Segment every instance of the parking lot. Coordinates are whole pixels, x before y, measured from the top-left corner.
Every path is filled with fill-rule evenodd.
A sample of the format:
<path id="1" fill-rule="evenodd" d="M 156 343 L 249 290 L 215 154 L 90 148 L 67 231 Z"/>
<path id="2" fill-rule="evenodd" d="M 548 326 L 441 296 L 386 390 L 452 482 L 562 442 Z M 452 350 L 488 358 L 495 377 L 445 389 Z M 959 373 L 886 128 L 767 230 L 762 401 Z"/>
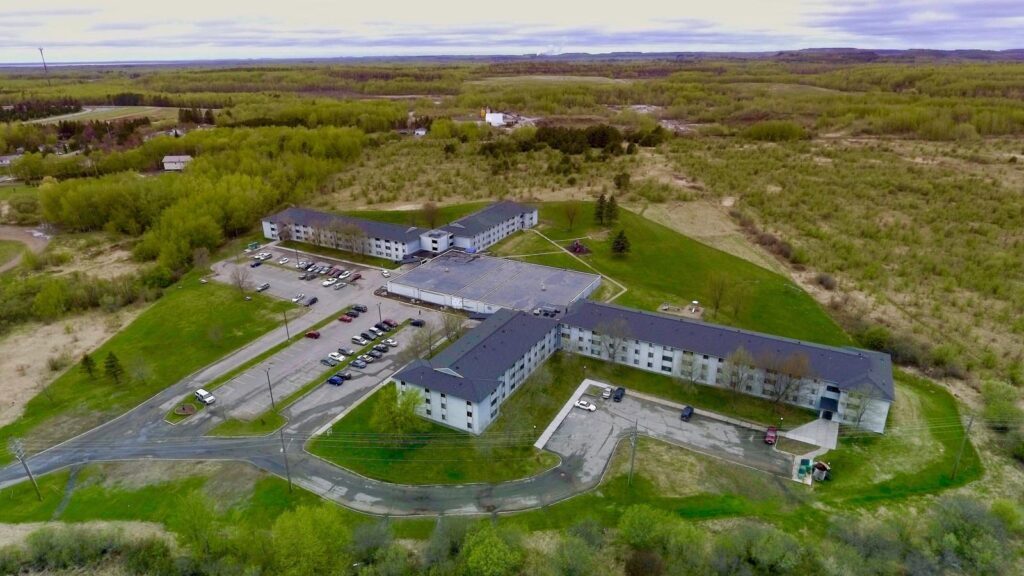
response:
<path id="1" fill-rule="evenodd" d="M 599 408 L 593 413 L 574 408 L 558 428 L 545 447 L 560 455 L 575 467 L 579 468 L 584 479 L 595 481 L 600 479 L 619 439 L 629 436 L 635 423 L 640 433 L 694 450 L 701 453 L 788 478 L 792 470 L 792 457 L 774 450 L 763 442 L 763 432 L 695 414 L 688 423 L 681 421 L 677 409 L 631 395 L 627 392 L 621 403 L 588 395 L 582 397 Z"/>
<path id="2" fill-rule="evenodd" d="M 289 262 L 281 266 L 276 263 L 282 251 L 267 249 L 274 257 L 255 268 L 249 268 L 250 259 L 215 263 L 213 280 L 232 284 L 232 270 L 237 266 L 244 266 L 250 273 L 253 287 L 268 281 L 270 287 L 264 293 L 270 296 L 289 300 L 301 292 L 319 299 L 307 312 L 318 321 L 326 317 L 338 318 L 343 310 L 355 304 L 365 305 L 369 310 L 349 323 L 334 320 L 319 330 L 320 339 L 304 338 L 241 373 L 215 390 L 216 403 L 182 424 L 189 427 L 209 427 L 212 420 L 231 418 L 250 420 L 268 410 L 271 404 L 268 376 L 275 400 L 280 401 L 329 369 L 319 361 L 340 347 L 357 350 L 361 347 L 351 342 L 351 337 L 365 331 L 383 318 L 392 319 L 399 322 L 409 318 L 419 318 L 440 327 L 442 321 L 438 312 L 408 305 L 391 299 L 379 298 L 372 293 L 386 282 L 379 270 L 347 264 L 340 264 L 343 268 L 363 274 L 362 279 L 339 290 L 321 286 L 324 277 L 310 281 L 299 280 L 300 273 L 294 266 L 294 252 L 288 249 Z M 303 416 L 303 409 L 317 410 L 319 406 L 347 397 L 354 392 L 366 391 L 397 368 L 394 357 L 404 343 L 403 335 L 418 328 L 407 327 L 394 336 L 400 345 L 363 370 L 352 367 L 344 367 L 356 377 L 339 387 L 325 385 L 315 390 L 291 407 L 292 416 Z M 331 262 L 320 256 L 316 261 Z"/>

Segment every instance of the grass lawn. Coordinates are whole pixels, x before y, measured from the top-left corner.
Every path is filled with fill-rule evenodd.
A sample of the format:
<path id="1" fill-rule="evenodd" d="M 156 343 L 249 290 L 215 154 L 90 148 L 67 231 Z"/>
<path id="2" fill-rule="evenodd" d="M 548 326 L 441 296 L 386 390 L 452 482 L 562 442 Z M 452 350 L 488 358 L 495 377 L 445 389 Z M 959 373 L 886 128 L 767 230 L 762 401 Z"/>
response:
<path id="1" fill-rule="evenodd" d="M 785 404 L 774 404 L 768 400 L 715 387 L 696 384 L 684 383 L 677 379 L 639 369 L 581 356 L 580 360 L 586 365 L 585 377 L 637 391 L 762 425 L 779 425 L 779 419 L 784 417 L 782 429 L 789 429 L 818 418 L 816 412 Z M 583 374 L 582 370 L 576 381 L 581 381 Z"/>
<path id="2" fill-rule="evenodd" d="M 215 283 L 199 284 L 197 272 L 192 272 L 166 290 L 163 296 L 133 322 L 92 353 L 100 371 L 108 354 L 114 352 L 125 370 L 125 379 L 120 386 L 101 376 L 92 379 L 76 366 L 70 368 L 30 402 L 21 418 L 0 429 L 0 442 L 12 437 L 27 437 L 33 448 L 40 448 L 75 435 L 127 410 L 169 385 L 247 343 L 280 323 L 280 312 L 293 305 L 256 294 L 251 301 L 244 301 L 232 287 Z"/>
<path id="3" fill-rule="evenodd" d="M 503 405 L 499 416 L 481 436 L 477 437 L 424 420 L 425 428 L 417 441 L 396 447 L 359 439 L 371 430 L 370 422 L 378 396 L 372 396 L 335 424 L 329 433 L 314 440 L 309 447 L 310 452 L 365 476 L 393 482 L 411 484 L 429 484 L 507 481 L 534 475 L 555 465 L 558 458 L 551 453 L 535 450 L 533 443 L 581 381 L 565 377 L 565 373 L 579 373 L 578 360 L 571 356 L 556 354 L 531 376 Z"/>
<path id="4" fill-rule="evenodd" d="M 86 122 L 96 120 L 103 121 L 124 120 L 134 118 L 149 117 L 155 123 L 165 120 L 178 120 L 178 107 L 138 106 L 115 106 L 113 107 L 104 107 L 73 116 L 67 119 L 82 122 Z M 67 115 L 63 115 L 50 118 L 34 120 L 28 123 L 50 124 L 55 123 Z"/>
<path id="5" fill-rule="evenodd" d="M 818 489 L 824 499 L 844 504 L 862 504 L 907 497 L 963 485 L 982 476 L 984 468 L 971 442 L 966 445 L 956 480 L 952 479 L 952 470 L 965 433 L 955 398 L 944 388 L 928 380 L 916 377 L 901 371 L 895 371 L 897 400 L 892 406 L 886 433 L 882 435 L 846 428 L 841 429 L 839 448 L 821 457 L 833 466 L 833 481 L 818 484 Z"/>
<path id="6" fill-rule="evenodd" d="M 568 244 L 568 239 L 591 235 L 595 239 L 583 241 L 593 252 L 581 257 L 599 271 L 625 284 L 630 290 L 616 300 L 617 304 L 655 311 L 664 302 L 683 304 L 694 300 L 709 302 L 709 278 L 713 273 L 722 277 L 730 284 L 721 310 L 713 321 L 759 331 L 831 345 L 849 345 L 853 342 L 810 296 L 786 278 L 737 257 L 707 246 L 633 213 L 620 209 L 619 223 L 607 228 L 597 226 L 593 221 L 593 203 L 583 203 L 573 230 L 569 230 L 561 203 L 540 204 L 540 231 L 560 244 Z M 611 237 L 620 230 L 624 230 L 631 243 L 631 253 L 623 257 L 612 256 Z M 527 257 L 526 261 L 587 270 L 562 255 Z M 500 254 L 522 253 L 520 246 L 510 242 L 494 250 Z M 534 242 L 529 242 L 530 251 L 538 249 Z"/>
<path id="7" fill-rule="evenodd" d="M 400 266 L 400 263 L 385 259 L 372 256 L 345 251 L 322 246 L 289 240 L 279 242 L 279 246 L 286 248 L 298 249 L 305 252 L 365 265 L 370 267 L 394 269 Z"/>
<path id="8" fill-rule="evenodd" d="M 17 257 L 25 249 L 25 245 L 21 242 L 10 240 L 0 240 L 0 266 L 4 265 Z"/>
<path id="9" fill-rule="evenodd" d="M 38 197 L 38 187 L 21 184 L 2 184 L 0 187 L 0 201 L 8 201 L 14 196 L 26 193 Z"/>

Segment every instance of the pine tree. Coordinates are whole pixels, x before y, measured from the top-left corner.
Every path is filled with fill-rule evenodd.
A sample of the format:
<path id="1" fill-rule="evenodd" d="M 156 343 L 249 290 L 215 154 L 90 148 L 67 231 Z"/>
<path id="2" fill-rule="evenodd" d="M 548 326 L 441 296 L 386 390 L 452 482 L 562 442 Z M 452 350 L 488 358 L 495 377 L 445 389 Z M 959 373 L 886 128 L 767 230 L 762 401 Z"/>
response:
<path id="1" fill-rule="evenodd" d="M 82 356 L 80 366 L 81 370 L 85 373 L 91 378 L 95 377 L 96 364 L 93 358 L 87 353 Z"/>
<path id="2" fill-rule="evenodd" d="M 594 217 L 596 223 L 601 224 L 605 223 L 606 204 L 607 206 L 605 195 L 602 193 L 597 200 Z"/>
<path id="3" fill-rule="evenodd" d="M 612 252 L 616 255 L 624 255 L 630 252 L 630 243 L 623 230 L 620 231 L 613 241 L 612 248 Z"/>
<path id="4" fill-rule="evenodd" d="M 119 360 L 113 352 L 109 352 L 105 360 L 104 365 L 105 375 L 113 380 L 116 384 L 120 384 L 124 374 L 124 370 Z"/>
<path id="5" fill-rule="evenodd" d="M 612 224 L 616 222 L 618 217 L 618 207 L 614 195 L 611 195 L 604 210 L 604 215 L 605 223 Z"/>

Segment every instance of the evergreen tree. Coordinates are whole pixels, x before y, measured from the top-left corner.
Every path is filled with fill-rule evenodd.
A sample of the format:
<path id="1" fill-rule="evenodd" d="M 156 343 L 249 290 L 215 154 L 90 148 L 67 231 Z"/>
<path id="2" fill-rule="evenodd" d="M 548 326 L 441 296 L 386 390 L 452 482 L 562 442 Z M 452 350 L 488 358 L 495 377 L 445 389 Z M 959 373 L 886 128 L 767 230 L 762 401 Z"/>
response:
<path id="1" fill-rule="evenodd" d="M 96 364 L 93 358 L 87 353 L 83 355 L 81 360 L 80 367 L 83 372 L 87 374 L 90 378 L 94 378 L 95 374 Z"/>
<path id="2" fill-rule="evenodd" d="M 203 124 L 214 125 L 215 123 L 215 118 L 212 109 L 207 109 L 203 116 Z"/>
<path id="3" fill-rule="evenodd" d="M 618 217 L 618 207 L 614 195 L 611 195 L 604 210 L 604 219 L 606 224 L 612 224 L 616 222 Z"/>
<path id="4" fill-rule="evenodd" d="M 613 241 L 612 248 L 612 252 L 616 255 L 624 255 L 630 252 L 630 243 L 623 230 L 620 231 Z"/>
<path id="5" fill-rule="evenodd" d="M 601 224 L 605 223 L 606 206 L 607 204 L 606 199 L 604 194 L 602 193 L 599 197 L 596 204 L 594 218 L 596 223 Z"/>
<path id="6" fill-rule="evenodd" d="M 109 352 L 105 360 L 104 365 L 105 375 L 113 380 L 116 384 L 120 384 L 124 374 L 124 369 L 119 360 L 113 352 Z"/>

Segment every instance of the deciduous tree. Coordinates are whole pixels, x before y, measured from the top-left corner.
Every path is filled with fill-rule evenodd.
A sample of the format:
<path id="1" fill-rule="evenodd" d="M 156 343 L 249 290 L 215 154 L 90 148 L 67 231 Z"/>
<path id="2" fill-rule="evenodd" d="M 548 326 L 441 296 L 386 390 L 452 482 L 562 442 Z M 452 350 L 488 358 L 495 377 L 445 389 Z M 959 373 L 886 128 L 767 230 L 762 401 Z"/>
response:
<path id="1" fill-rule="evenodd" d="M 426 202 L 421 206 L 420 214 L 426 226 L 431 229 L 436 228 L 440 217 L 440 213 L 437 205 L 433 202 Z"/>
<path id="2" fill-rule="evenodd" d="M 569 231 L 574 230 L 574 224 L 578 216 L 580 209 L 579 202 L 571 201 L 563 205 L 563 213 L 567 222 Z"/>

